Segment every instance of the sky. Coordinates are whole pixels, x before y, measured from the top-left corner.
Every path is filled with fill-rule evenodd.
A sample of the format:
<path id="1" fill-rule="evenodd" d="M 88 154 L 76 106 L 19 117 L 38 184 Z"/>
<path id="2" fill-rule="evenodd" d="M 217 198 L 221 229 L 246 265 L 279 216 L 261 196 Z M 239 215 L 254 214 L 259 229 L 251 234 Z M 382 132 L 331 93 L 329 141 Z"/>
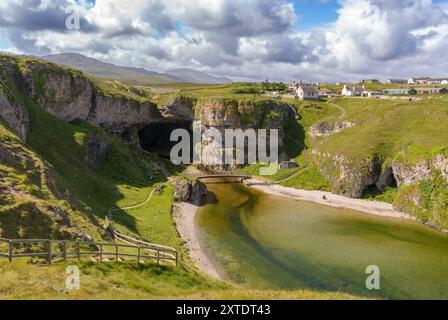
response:
<path id="1" fill-rule="evenodd" d="M 40 55 L 65 52 L 76 52 L 119 65 L 141 67 L 151 70 L 162 71 L 179 68 L 190 68 L 238 80 L 259 80 L 267 79 L 283 81 L 302 80 L 335 82 L 376 78 L 381 80 L 419 76 L 448 77 L 448 0 L 217 0 L 137 0 L 129 1 L 107 0 L 1 0 L 0 5 L 0 50 L 21 54 Z M 65 21 L 73 14 L 80 18 L 80 30 L 68 30 Z"/>

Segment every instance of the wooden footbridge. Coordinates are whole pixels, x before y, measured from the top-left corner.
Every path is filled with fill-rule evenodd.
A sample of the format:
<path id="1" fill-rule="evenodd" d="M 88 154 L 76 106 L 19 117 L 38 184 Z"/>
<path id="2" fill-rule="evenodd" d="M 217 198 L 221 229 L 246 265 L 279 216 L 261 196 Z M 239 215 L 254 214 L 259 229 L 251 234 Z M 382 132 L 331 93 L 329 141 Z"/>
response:
<path id="1" fill-rule="evenodd" d="M 200 175 L 196 177 L 200 180 L 223 179 L 236 179 L 242 182 L 245 180 L 253 179 L 252 178 L 252 176 L 244 174 L 233 174 L 230 173 L 226 174 L 218 174 Z"/>

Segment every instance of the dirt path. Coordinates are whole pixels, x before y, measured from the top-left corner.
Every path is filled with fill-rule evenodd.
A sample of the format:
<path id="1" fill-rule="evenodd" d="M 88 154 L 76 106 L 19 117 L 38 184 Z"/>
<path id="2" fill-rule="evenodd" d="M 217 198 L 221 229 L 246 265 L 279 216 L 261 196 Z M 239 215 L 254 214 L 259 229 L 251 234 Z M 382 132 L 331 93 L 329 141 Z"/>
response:
<path id="1" fill-rule="evenodd" d="M 340 119 L 344 118 L 346 115 L 346 110 L 344 108 L 337 104 L 333 102 L 329 102 L 329 104 L 335 107 L 340 110 L 341 114 L 336 118 Z"/>

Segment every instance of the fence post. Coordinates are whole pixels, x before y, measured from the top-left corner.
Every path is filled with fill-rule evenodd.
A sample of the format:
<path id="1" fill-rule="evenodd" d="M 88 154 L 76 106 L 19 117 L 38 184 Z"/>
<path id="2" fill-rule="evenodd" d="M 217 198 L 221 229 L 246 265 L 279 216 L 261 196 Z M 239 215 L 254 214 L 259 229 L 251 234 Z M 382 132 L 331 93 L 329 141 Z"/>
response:
<path id="1" fill-rule="evenodd" d="M 178 253 L 179 252 L 175 251 L 175 262 L 176 268 L 178 265 Z"/>
<path id="2" fill-rule="evenodd" d="M 116 257 L 116 262 L 118 262 L 119 254 L 119 246 L 117 244 L 115 245 L 116 251 L 115 253 Z"/>
<path id="3" fill-rule="evenodd" d="M 48 246 L 48 255 L 47 260 L 48 264 L 52 264 L 52 244 L 51 240 L 48 240 L 47 244 Z"/>
<path id="4" fill-rule="evenodd" d="M 9 240 L 9 260 L 10 264 L 12 261 L 13 255 L 12 257 L 13 249 L 13 244 L 11 240 Z"/>
<path id="5" fill-rule="evenodd" d="M 78 263 L 80 260 L 80 244 L 81 243 L 77 242 L 77 257 Z"/>
<path id="6" fill-rule="evenodd" d="M 65 240 L 63 243 L 63 251 L 64 261 L 67 262 L 67 243 Z"/>
<path id="7" fill-rule="evenodd" d="M 101 244 L 99 245 L 100 249 L 100 262 L 102 262 L 103 258 L 103 245 Z"/>
<path id="8" fill-rule="evenodd" d="M 138 252 L 137 261 L 139 265 L 140 263 L 141 248 L 139 244 L 138 248 Z"/>
<path id="9" fill-rule="evenodd" d="M 160 262 L 160 248 L 157 248 L 157 263 L 159 266 Z"/>

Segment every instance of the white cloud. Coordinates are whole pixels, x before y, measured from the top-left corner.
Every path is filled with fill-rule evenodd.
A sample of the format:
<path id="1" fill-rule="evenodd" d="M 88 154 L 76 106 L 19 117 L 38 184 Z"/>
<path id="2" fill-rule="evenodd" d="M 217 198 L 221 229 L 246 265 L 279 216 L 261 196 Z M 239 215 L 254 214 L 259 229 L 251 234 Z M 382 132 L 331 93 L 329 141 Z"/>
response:
<path id="1" fill-rule="evenodd" d="M 313 31 L 296 30 L 298 17 L 292 4 L 285 0 L 196 0 L 141 0 L 127 1 L 97 0 L 94 8 L 84 8 L 80 31 L 69 31 L 65 30 L 66 9 L 74 0 L 49 1 L 45 0 L 3 0 L 0 4 L 0 29 L 17 51 L 35 54 L 54 52 L 75 51 L 119 64 L 139 66 L 159 71 L 179 67 L 193 67 L 200 70 L 242 79 L 250 78 L 293 79 L 344 80 L 374 76 L 378 77 L 407 76 L 422 74 L 432 74 L 448 69 L 445 54 L 448 49 L 448 3 L 434 4 L 428 0 L 341 0 L 337 21 Z"/>

